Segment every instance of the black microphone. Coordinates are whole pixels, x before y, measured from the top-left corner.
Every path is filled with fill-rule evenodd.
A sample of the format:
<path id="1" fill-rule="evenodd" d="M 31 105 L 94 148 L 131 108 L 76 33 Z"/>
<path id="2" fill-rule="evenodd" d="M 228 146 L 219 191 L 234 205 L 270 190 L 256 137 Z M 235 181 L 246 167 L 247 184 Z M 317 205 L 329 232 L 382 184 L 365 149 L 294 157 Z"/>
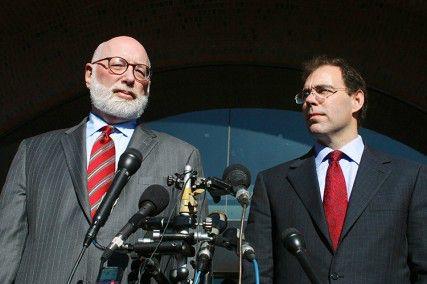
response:
<path id="1" fill-rule="evenodd" d="M 233 186 L 234 195 L 239 202 L 242 206 L 249 206 L 249 199 L 250 199 L 248 190 L 247 190 L 250 185 L 251 181 L 251 176 L 249 170 L 244 166 L 239 164 L 231 165 L 224 170 L 223 176 L 223 180 L 227 183 Z"/>
<path id="2" fill-rule="evenodd" d="M 215 177 L 209 177 L 203 180 L 206 184 L 206 188 L 212 197 L 214 203 L 218 203 L 221 199 L 221 196 L 226 195 L 232 195 L 234 196 L 233 186 L 230 184 L 223 181 L 219 178 Z"/>
<path id="3" fill-rule="evenodd" d="M 312 283 L 317 284 L 321 283 L 312 266 L 309 260 L 306 250 L 306 245 L 303 237 L 301 233 L 297 229 L 293 228 L 288 228 L 282 232 L 281 240 L 283 244 L 289 252 L 295 256 L 299 262 L 304 271 Z"/>
<path id="4" fill-rule="evenodd" d="M 235 250 L 237 254 L 237 248 L 239 244 L 240 232 L 240 230 L 234 227 L 231 227 L 226 229 L 223 233 L 215 238 L 214 243 L 214 244 L 225 248 L 228 250 Z M 243 241 L 242 246 L 242 256 L 246 259 L 250 261 L 251 261 L 256 258 L 255 257 L 255 252 L 253 248 L 247 241 Z"/>
<path id="5" fill-rule="evenodd" d="M 215 249 L 214 245 L 209 243 L 210 242 L 204 241 L 206 242 L 202 242 L 202 243 L 196 257 L 196 270 L 198 270 L 204 273 L 208 272 L 210 270 L 211 264 Z"/>
<path id="6" fill-rule="evenodd" d="M 227 216 L 225 213 L 221 212 L 212 212 L 206 217 L 210 218 L 211 224 L 210 232 L 214 235 L 218 235 L 223 233 L 227 227 L 228 223 Z"/>
<path id="7" fill-rule="evenodd" d="M 118 197 L 132 175 L 138 170 L 141 165 L 142 161 L 142 157 L 141 153 L 137 150 L 132 148 L 128 148 L 120 157 L 118 164 L 118 169 L 110 187 L 97 210 L 92 223 L 86 234 L 84 241 L 84 247 L 88 247 L 95 238 L 100 228 L 104 225 L 108 218 L 115 201 L 116 201 Z"/>
<path id="8" fill-rule="evenodd" d="M 121 247 L 124 241 L 139 228 L 140 228 L 142 224 L 147 216 L 154 216 L 158 214 L 164 210 L 169 203 L 169 195 L 167 191 L 163 186 L 159 185 L 150 185 L 142 194 L 139 201 L 139 206 L 140 210 L 130 218 L 127 224 L 122 228 L 109 245 L 104 252 L 101 258 L 102 262 L 103 263 L 110 258 L 112 254 L 117 248 Z"/>

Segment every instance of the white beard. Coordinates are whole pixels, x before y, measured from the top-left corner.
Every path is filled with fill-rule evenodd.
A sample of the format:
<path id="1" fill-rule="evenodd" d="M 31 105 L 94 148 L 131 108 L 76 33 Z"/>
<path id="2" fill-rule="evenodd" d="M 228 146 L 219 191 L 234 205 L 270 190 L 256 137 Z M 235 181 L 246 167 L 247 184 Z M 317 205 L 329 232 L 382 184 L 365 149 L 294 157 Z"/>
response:
<path id="1" fill-rule="evenodd" d="M 117 96 L 113 93 L 112 89 L 120 89 L 128 91 L 134 91 L 127 88 L 121 84 L 116 84 L 108 88 L 103 85 L 94 77 L 89 88 L 91 101 L 93 107 L 105 114 L 126 120 L 130 120 L 139 118 L 143 113 L 148 103 L 148 96 L 144 94 L 145 95 L 138 95 L 135 99 L 131 100 L 124 99 Z"/>

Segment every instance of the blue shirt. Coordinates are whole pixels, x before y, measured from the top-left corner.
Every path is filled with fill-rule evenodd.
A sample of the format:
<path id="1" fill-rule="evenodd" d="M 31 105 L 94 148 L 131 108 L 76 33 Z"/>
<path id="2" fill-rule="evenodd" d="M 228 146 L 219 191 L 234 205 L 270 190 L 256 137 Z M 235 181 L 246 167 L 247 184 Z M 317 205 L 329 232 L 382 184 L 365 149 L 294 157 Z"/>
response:
<path id="1" fill-rule="evenodd" d="M 135 128 L 137 124 L 135 120 L 131 120 L 126 122 L 114 125 L 114 131 L 110 136 L 114 142 L 115 146 L 115 164 L 117 170 L 117 164 L 120 157 L 123 153 L 127 147 L 132 136 Z M 100 129 L 104 126 L 109 125 L 104 120 L 92 113 L 90 113 L 86 126 L 86 137 L 87 167 L 89 162 L 92 148 L 96 140 L 101 134 Z"/>
<path id="2" fill-rule="evenodd" d="M 353 186 L 360 162 L 364 149 L 364 144 L 362 139 L 359 134 L 355 139 L 348 143 L 338 150 L 344 153 L 343 158 L 339 162 L 341 168 L 343 172 L 346 184 L 347 192 L 347 197 L 350 198 Z M 316 152 L 315 162 L 317 175 L 320 191 L 321 198 L 323 202 L 325 183 L 326 173 L 329 165 L 328 154 L 334 150 L 318 143 L 315 143 L 315 154 Z"/>

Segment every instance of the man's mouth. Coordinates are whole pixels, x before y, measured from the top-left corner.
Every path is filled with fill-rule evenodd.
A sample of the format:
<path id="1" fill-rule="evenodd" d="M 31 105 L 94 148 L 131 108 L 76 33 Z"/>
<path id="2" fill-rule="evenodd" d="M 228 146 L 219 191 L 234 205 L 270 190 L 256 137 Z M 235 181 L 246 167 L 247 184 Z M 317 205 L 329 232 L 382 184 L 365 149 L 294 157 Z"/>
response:
<path id="1" fill-rule="evenodd" d="M 120 89 L 114 89 L 113 92 L 115 94 L 119 97 L 124 99 L 131 100 L 135 99 L 136 97 L 136 96 L 133 92 Z"/>
<path id="2" fill-rule="evenodd" d="M 312 112 L 314 113 L 309 113 L 307 116 L 309 119 L 317 117 L 325 115 L 322 113 L 318 113 Z"/>

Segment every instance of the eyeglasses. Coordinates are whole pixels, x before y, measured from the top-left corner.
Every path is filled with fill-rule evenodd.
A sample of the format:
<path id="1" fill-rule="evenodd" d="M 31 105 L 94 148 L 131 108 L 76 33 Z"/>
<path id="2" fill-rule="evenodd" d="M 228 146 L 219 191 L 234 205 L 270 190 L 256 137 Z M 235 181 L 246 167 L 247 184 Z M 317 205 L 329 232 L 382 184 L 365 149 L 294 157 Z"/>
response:
<path id="1" fill-rule="evenodd" d="M 339 91 L 343 91 L 348 89 L 346 88 L 334 88 L 330 86 L 323 85 L 319 85 L 309 89 L 305 89 L 300 92 L 295 96 L 295 100 L 296 104 L 304 104 L 304 103 L 309 95 L 314 91 L 315 98 L 320 104 L 324 102 L 327 98 L 336 93 Z"/>
<path id="2" fill-rule="evenodd" d="M 107 57 L 93 62 L 90 64 L 98 64 L 106 68 L 105 64 L 99 63 L 104 60 L 108 60 L 108 68 L 113 74 L 120 75 L 124 74 L 127 70 L 129 66 L 133 66 L 133 74 L 136 80 L 144 84 L 148 83 L 151 77 L 151 68 L 144 64 L 131 64 L 123 58 L 119 57 Z"/>

